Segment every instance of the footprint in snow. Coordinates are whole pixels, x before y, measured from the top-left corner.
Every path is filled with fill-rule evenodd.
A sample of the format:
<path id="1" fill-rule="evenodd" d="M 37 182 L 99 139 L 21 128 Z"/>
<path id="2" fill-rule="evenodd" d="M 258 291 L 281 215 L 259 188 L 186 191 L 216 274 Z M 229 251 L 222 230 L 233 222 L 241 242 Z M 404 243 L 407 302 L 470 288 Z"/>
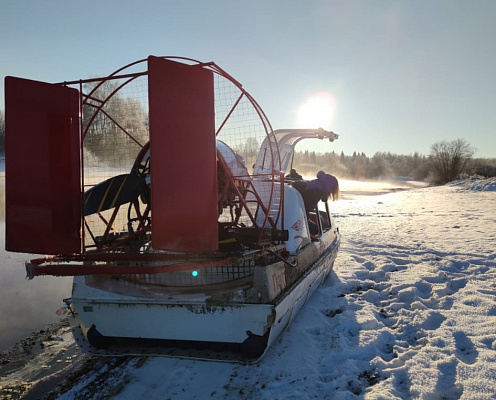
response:
<path id="1" fill-rule="evenodd" d="M 412 264 L 412 260 L 405 258 L 393 257 L 389 259 L 398 266 L 406 266 L 410 264 Z M 404 269 L 406 268 L 401 268 Z"/>
<path id="2" fill-rule="evenodd" d="M 393 387 L 401 394 L 401 398 L 411 398 L 410 387 L 411 389 L 411 382 L 409 377 L 407 371 L 400 369 L 396 369 L 398 370 L 393 370 L 392 375 L 392 379 Z"/>
<path id="3" fill-rule="evenodd" d="M 466 278 L 456 278 L 458 279 L 453 279 L 448 281 L 444 289 L 437 290 L 437 293 L 438 297 L 450 296 L 456 293 L 467 285 L 468 281 Z"/>
<path id="4" fill-rule="evenodd" d="M 459 360 L 467 364 L 474 364 L 478 356 L 478 352 L 470 339 L 466 335 L 465 333 L 461 332 L 456 332 L 453 334 L 455 341 L 455 345 L 456 347 L 455 354 Z"/>
<path id="5" fill-rule="evenodd" d="M 367 261 L 368 260 L 364 258 L 356 255 L 352 255 L 352 259 L 353 257 L 357 263 L 361 264 L 365 264 Z M 369 261 L 368 263 L 370 263 Z"/>
<path id="6" fill-rule="evenodd" d="M 494 307 L 490 309 L 488 313 L 488 316 L 496 316 L 496 307 Z"/>
<path id="7" fill-rule="evenodd" d="M 426 330 L 434 330 L 438 329 L 441 325 L 446 319 L 447 318 L 443 315 L 437 312 L 433 312 L 428 315 L 428 316 L 422 325 L 422 328 Z"/>
<path id="8" fill-rule="evenodd" d="M 396 341 L 396 337 L 389 332 L 383 331 L 379 336 L 377 341 L 377 348 L 378 354 L 384 361 L 389 362 L 394 358 L 398 358 L 398 355 L 394 348 Z"/>
<path id="9" fill-rule="evenodd" d="M 447 310 L 451 309 L 454 303 L 454 299 L 451 297 L 444 297 L 438 302 L 439 304 L 439 308 L 446 310 Z"/>
<path id="10" fill-rule="evenodd" d="M 419 296 L 423 299 L 427 299 L 431 298 L 432 294 L 432 284 L 422 280 L 416 282 L 414 286 L 417 290 Z"/>
<path id="11" fill-rule="evenodd" d="M 442 394 L 440 398 L 454 400 L 459 399 L 462 397 L 464 389 L 462 384 L 457 382 L 457 367 L 458 361 L 453 358 L 451 360 L 438 364 L 438 373 L 439 371 L 438 381 L 435 388 L 435 393 Z"/>
<path id="12" fill-rule="evenodd" d="M 449 282 L 448 286 L 450 290 L 454 293 L 462 289 L 467 285 L 468 281 L 466 278 L 457 278 L 459 279 L 455 279 Z"/>

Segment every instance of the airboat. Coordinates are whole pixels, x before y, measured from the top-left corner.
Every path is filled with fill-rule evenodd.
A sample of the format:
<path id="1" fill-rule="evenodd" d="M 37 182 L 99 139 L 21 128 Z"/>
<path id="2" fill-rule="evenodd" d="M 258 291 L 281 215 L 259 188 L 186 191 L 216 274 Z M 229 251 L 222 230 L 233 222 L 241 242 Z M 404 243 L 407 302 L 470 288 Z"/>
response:
<path id="1" fill-rule="evenodd" d="M 74 276 L 72 296 L 64 300 L 78 345 L 94 355 L 152 355 L 247 363 L 259 360 L 333 268 L 341 238 L 326 201 L 311 211 L 305 209 L 301 194 L 286 177 L 292 163 L 295 145 L 305 139 L 334 140 L 339 136 L 323 129 L 273 129 L 262 109 L 241 84 L 213 62 L 203 63 L 189 58 L 152 56 L 128 65 L 103 78 L 61 82 L 54 84 L 6 76 L 6 250 L 41 255 L 26 263 L 27 276 Z M 312 232 L 308 221 L 314 219 L 318 231 Z"/>

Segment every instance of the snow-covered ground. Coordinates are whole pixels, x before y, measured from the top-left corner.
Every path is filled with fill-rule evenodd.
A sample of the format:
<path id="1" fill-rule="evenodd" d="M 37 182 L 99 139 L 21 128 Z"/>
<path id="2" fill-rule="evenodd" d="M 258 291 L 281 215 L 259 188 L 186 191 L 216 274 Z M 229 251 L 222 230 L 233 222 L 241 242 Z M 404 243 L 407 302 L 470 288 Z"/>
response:
<path id="1" fill-rule="evenodd" d="M 161 358 L 96 359 L 79 354 L 66 326 L 21 343 L 17 353 L 31 354 L 29 363 L 24 364 L 11 355 L 0 362 L 0 396 L 38 398 L 55 383 L 63 383 L 48 398 L 71 399 L 372 399 L 496 399 L 496 180 L 467 180 L 449 186 L 411 189 L 387 194 L 362 197 L 347 196 L 333 204 L 336 220 L 343 235 L 343 243 L 333 272 L 258 364 L 246 365 Z M 46 374 L 35 374 L 44 367 Z"/>

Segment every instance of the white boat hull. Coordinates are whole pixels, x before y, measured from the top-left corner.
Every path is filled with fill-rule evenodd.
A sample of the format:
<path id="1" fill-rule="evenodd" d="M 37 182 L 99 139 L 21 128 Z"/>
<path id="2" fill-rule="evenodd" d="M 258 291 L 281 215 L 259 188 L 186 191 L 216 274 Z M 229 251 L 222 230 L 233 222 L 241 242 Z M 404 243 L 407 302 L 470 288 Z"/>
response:
<path id="1" fill-rule="evenodd" d="M 186 293 L 170 295 L 159 293 L 132 296 L 86 285 L 86 277 L 75 277 L 71 307 L 74 312 L 74 324 L 78 326 L 76 336 L 80 345 L 93 354 L 110 355 L 148 354 L 203 359 L 215 359 L 228 361 L 253 362 L 261 358 L 266 351 L 324 280 L 332 269 L 339 245 L 339 234 L 329 232 L 327 239 L 334 239 L 329 244 L 324 239 L 310 246 L 320 254 L 295 281 L 277 291 L 277 286 L 281 284 L 280 279 L 275 279 L 270 266 L 260 268 L 265 271 L 275 300 L 269 303 L 249 303 L 234 299 L 213 305 L 209 297 L 201 293 Z M 92 326 L 97 332 L 97 339 L 87 332 Z M 310 255 L 312 249 L 308 249 L 306 257 Z M 125 342 L 125 338 L 130 338 L 130 343 Z M 108 338 L 117 339 L 110 343 Z M 205 353 L 204 347 L 210 348 Z M 211 348 L 216 350 L 214 355 Z"/>

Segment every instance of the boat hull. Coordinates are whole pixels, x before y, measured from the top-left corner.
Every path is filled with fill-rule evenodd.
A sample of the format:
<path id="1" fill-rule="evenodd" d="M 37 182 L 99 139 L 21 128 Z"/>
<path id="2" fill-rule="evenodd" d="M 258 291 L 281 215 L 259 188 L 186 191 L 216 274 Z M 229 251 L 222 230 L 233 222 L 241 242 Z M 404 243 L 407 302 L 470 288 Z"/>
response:
<path id="1" fill-rule="evenodd" d="M 70 307 L 73 311 L 73 320 L 75 327 L 75 336 L 81 346 L 90 353 L 100 355 L 155 355 L 201 359 L 214 359 L 223 361 L 249 363 L 260 359 L 332 270 L 340 242 L 339 232 L 330 232 L 317 242 L 308 245 L 306 250 L 294 259 L 295 265 L 281 262 L 258 268 L 253 281 L 259 295 L 263 293 L 261 302 L 256 301 L 257 296 L 243 297 L 241 285 L 230 291 L 229 300 L 222 301 L 223 296 L 210 296 L 201 291 L 182 293 L 162 291 L 147 293 L 133 292 L 131 296 L 121 290 L 110 289 L 115 278 L 108 277 L 106 285 L 97 287 L 87 284 L 87 277 L 75 277 Z M 299 271 L 295 280 L 286 279 L 280 272 L 294 273 L 295 267 Z M 264 301 L 263 297 L 268 295 L 272 297 L 271 301 Z"/>

